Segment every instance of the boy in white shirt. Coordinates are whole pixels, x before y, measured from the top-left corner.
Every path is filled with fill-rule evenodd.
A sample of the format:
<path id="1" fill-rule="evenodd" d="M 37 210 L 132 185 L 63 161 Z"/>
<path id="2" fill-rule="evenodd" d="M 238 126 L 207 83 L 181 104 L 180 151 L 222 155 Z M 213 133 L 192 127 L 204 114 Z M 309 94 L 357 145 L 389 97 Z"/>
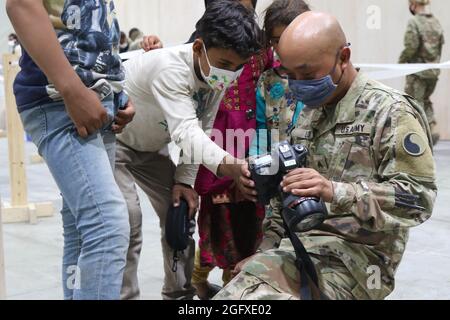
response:
<path id="1" fill-rule="evenodd" d="M 130 217 L 131 231 L 130 242 L 122 292 L 122 299 L 135 299 L 139 297 L 137 269 L 142 242 L 142 215 L 136 190 L 136 182 L 148 196 L 160 219 L 165 275 L 162 293 L 163 299 L 192 299 L 196 292 L 191 284 L 195 245 L 193 239 L 180 259 L 176 273 L 172 271 L 173 251 L 169 248 L 164 235 L 166 214 L 170 205 L 178 206 L 181 197 L 188 201 L 191 217 L 195 214 L 198 204 L 198 196 L 192 187 L 195 181 L 198 165 L 203 164 L 216 175 L 233 177 L 243 193 L 253 200 L 252 182 L 246 178 L 249 174 L 244 161 L 235 159 L 211 140 L 207 133 L 211 129 L 224 92 L 241 74 L 243 66 L 251 56 L 260 50 L 261 32 L 254 18 L 254 13 L 235 0 L 225 0 L 211 4 L 196 26 L 197 38 L 194 43 L 166 49 L 151 51 L 126 62 L 126 91 L 135 105 L 136 113 L 134 120 L 118 138 L 115 176 L 127 202 Z M 172 141 L 182 150 L 183 165 L 175 166 L 168 155 L 167 146 Z"/>

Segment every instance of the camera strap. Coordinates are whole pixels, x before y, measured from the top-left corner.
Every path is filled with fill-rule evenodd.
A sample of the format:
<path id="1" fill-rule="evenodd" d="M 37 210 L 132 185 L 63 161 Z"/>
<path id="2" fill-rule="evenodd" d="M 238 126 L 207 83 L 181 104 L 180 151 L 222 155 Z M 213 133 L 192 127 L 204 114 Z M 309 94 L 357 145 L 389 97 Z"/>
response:
<path id="1" fill-rule="evenodd" d="M 314 264 L 311 259 L 303 244 L 296 234 L 287 227 L 286 222 L 284 222 L 285 226 L 285 230 L 287 230 L 288 236 L 294 248 L 296 256 L 296 266 L 299 271 L 300 275 L 300 298 L 303 300 L 329 300 L 324 294 L 320 292 L 319 287 L 319 283 L 317 273 Z M 317 290 L 311 290 L 313 286 Z"/>

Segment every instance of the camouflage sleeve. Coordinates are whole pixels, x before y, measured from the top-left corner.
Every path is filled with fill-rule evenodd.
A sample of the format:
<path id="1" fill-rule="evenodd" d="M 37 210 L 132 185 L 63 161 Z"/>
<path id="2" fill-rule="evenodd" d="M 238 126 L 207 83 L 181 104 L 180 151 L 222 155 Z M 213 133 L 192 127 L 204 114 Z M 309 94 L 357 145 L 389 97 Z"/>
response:
<path id="1" fill-rule="evenodd" d="M 435 166 L 429 139 L 429 128 L 423 117 L 404 101 L 386 109 L 377 121 L 373 141 L 373 160 L 375 164 L 375 176 L 380 183 L 376 183 L 362 180 L 355 183 L 339 183 L 333 182 L 335 193 L 331 208 L 335 214 L 347 214 L 352 213 L 358 220 L 362 227 L 372 232 L 392 230 L 396 228 L 414 227 L 424 222 L 431 216 L 437 190 L 435 182 Z"/>
<path id="2" fill-rule="evenodd" d="M 261 244 L 258 250 L 264 251 L 276 248 L 278 248 L 282 239 L 285 237 L 285 231 L 283 222 L 281 214 L 282 206 L 280 197 L 276 197 L 271 200 L 269 205 L 266 209 L 266 215 L 263 224 L 263 239 Z"/>
<path id="3" fill-rule="evenodd" d="M 410 63 L 413 59 L 417 52 L 420 46 L 420 36 L 416 25 L 413 19 L 409 21 L 407 29 L 404 40 L 404 45 L 405 47 L 399 58 L 399 63 Z"/>

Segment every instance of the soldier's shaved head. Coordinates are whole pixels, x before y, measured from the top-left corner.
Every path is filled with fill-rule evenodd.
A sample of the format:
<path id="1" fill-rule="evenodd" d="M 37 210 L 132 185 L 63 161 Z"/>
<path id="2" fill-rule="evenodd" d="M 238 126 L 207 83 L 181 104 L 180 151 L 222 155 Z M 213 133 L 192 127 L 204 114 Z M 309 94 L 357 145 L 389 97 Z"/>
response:
<path id="1" fill-rule="evenodd" d="M 291 55 L 304 55 L 305 57 L 327 54 L 335 55 L 338 49 L 342 48 L 347 43 L 345 35 L 339 23 L 336 18 L 326 13 L 310 11 L 302 14 L 293 21 L 284 32 L 280 40 L 280 52 L 287 57 Z"/>
<path id="2" fill-rule="evenodd" d="M 327 13 L 310 11 L 302 14 L 295 19 L 284 32 L 281 37 L 278 50 L 283 66 L 290 71 L 290 77 L 299 80 L 307 80 L 318 79 L 330 75 L 335 83 L 340 85 L 332 100 L 340 96 L 342 92 L 348 89 L 356 75 L 356 71 L 350 62 L 351 50 L 350 52 L 345 34 L 338 20 L 333 16 Z"/>
<path id="3" fill-rule="evenodd" d="M 322 64 L 325 58 L 333 63 L 339 49 L 343 48 L 347 43 L 345 35 L 339 23 L 336 18 L 326 13 L 310 11 L 302 14 L 293 21 L 283 33 L 279 45 L 279 53 L 283 60 L 283 64 L 288 68 L 294 68 L 301 67 L 305 64 L 313 65 L 318 63 Z"/>

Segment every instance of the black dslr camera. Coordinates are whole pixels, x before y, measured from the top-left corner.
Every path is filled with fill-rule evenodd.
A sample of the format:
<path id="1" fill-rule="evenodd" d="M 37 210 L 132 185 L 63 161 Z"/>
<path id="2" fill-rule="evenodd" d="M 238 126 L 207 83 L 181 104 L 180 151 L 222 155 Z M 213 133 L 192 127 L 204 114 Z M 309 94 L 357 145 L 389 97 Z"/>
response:
<path id="1" fill-rule="evenodd" d="M 268 205 L 271 199 L 280 193 L 283 203 L 283 218 L 290 231 L 295 232 L 307 232 L 321 225 L 328 215 L 328 211 L 324 203 L 321 199 L 313 197 L 300 197 L 282 192 L 280 184 L 284 175 L 297 168 L 302 168 L 306 167 L 307 157 L 309 153 L 307 148 L 300 144 L 292 146 L 289 142 L 285 141 L 274 146 L 272 153 L 256 157 L 250 158 L 249 164 L 252 178 L 256 185 L 256 189 L 258 193 L 258 199 L 261 204 Z"/>

